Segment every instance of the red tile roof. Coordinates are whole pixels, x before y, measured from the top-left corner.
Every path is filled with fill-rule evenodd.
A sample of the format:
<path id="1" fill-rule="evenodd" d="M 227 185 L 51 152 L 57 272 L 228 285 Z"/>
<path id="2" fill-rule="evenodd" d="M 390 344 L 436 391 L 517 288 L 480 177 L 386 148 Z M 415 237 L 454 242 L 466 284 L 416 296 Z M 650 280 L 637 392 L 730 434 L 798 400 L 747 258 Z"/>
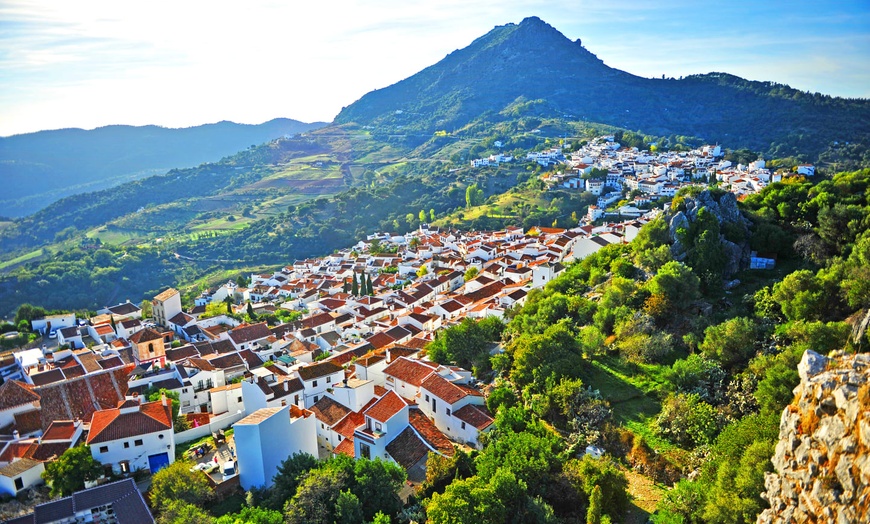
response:
<path id="1" fill-rule="evenodd" d="M 319 421 L 324 423 L 330 428 L 347 416 L 352 410 L 339 403 L 327 396 L 323 396 L 310 409 L 315 415 Z"/>
<path id="2" fill-rule="evenodd" d="M 338 454 L 342 454 L 354 458 L 355 456 L 355 449 L 353 436 L 344 438 L 334 449 L 332 453 Z"/>
<path id="3" fill-rule="evenodd" d="M 482 430 L 490 426 L 493 422 L 493 418 L 485 407 L 472 404 L 467 404 L 467 405 L 454 412 L 454 416 L 458 419 L 473 426 L 479 430 Z"/>
<path id="4" fill-rule="evenodd" d="M 51 423 L 41 438 L 44 440 L 70 440 L 75 433 L 76 429 L 74 421 L 70 420 L 59 420 Z"/>
<path id="5" fill-rule="evenodd" d="M 419 437 L 412 427 L 407 427 L 394 439 L 385 447 L 388 454 L 401 466 L 406 470 L 411 468 L 419 462 L 427 457 L 430 449 Z"/>
<path id="6" fill-rule="evenodd" d="M 325 362 L 315 363 L 298 369 L 298 373 L 301 379 L 305 381 L 313 380 L 324 376 L 343 371 L 342 367 L 330 361 L 323 361 Z"/>
<path id="7" fill-rule="evenodd" d="M 34 410 L 24 411 L 15 413 L 14 418 L 15 429 L 17 429 L 21 435 L 24 435 L 42 429 L 42 422 L 40 410 L 36 409 Z"/>
<path id="8" fill-rule="evenodd" d="M 93 416 L 87 442 L 91 444 L 101 443 L 126 438 L 172 429 L 171 399 L 169 399 L 166 407 L 159 401 L 142 404 L 137 412 L 123 413 L 118 408 L 97 411 Z"/>
<path id="9" fill-rule="evenodd" d="M 248 325 L 243 325 L 230 330 L 228 334 L 230 338 L 236 344 L 241 344 L 266 338 L 272 335 L 272 334 L 265 322 Z"/>
<path id="10" fill-rule="evenodd" d="M 13 408 L 21 405 L 33 403 L 39 401 L 40 397 L 33 390 L 33 386 L 23 382 L 15 380 L 10 380 L 0 386 L 0 411 Z"/>
<path id="11" fill-rule="evenodd" d="M 341 435 L 345 438 L 350 438 L 352 439 L 355 429 L 361 426 L 365 423 L 365 418 L 361 410 L 360 412 L 350 412 L 333 427 L 333 430 Z"/>
<path id="12" fill-rule="evenodd" d="M 408 405 L 398 394 L 391 390 L 380 399 L 372 406 L 364 412 L 364 414 L 380 422 L 386 422 Z"/>
<path id="13" fill-rule="evenodd" d="M 403 357 L 395 360 L 385 368 L 383 373 L 414 386 L 419 387 L 429 375 L 434 373 L 433 367 L 418 360 L 413 360 Z"/>
<path id="14" fill-rule="evenodd" d="M 452 456 L 455 452 L 454 446 L 450 441 L 419 409 L 411 409 L 409 412 L 409 422 L 423 440 L 434 450 L 440 454 L 446 456 Z"/>
<path id="15" fill-rule="evenodd" d="M 155 330 L 150 328 L 146 328 L 142 330 L 135 333 L 129 337 L 129 341 L 135 344 L 155 340 L 162 340 L 163 338 L 161 334 Z"/>
<path id="16" fill-rule="evenodd" d="M 421 388 L 425 389 L 440 399 L 451 405 L 469 395 L 478 396 L 482 396 L 481 393 L 470 388 L 460 386 L 449 381 L 438 375 L 433 373 L 421 384 Z"/>

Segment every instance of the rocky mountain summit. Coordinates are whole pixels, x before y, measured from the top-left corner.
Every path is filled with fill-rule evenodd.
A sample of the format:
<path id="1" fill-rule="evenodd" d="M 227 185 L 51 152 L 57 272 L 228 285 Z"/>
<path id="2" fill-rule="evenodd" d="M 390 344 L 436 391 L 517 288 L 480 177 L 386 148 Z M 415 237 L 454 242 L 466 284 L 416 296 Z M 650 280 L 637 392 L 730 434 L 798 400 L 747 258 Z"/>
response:
<path id="1" fill-rule="evenodd" d="M 812 351 L 806 351 L 798 369 L 802 382 L 795 388 L 796 400 L 785 409 L 781 417 L 779 440 L 772 461 L 776 472 L 767 474 L 765 480 L 766 493 L 761 494 L 771 506 L 759 515 L 757 522 L 761 524 L 820 522 L 847 524 L 870 521 L 870 354 L 842 355 L 827 358 Z"/>

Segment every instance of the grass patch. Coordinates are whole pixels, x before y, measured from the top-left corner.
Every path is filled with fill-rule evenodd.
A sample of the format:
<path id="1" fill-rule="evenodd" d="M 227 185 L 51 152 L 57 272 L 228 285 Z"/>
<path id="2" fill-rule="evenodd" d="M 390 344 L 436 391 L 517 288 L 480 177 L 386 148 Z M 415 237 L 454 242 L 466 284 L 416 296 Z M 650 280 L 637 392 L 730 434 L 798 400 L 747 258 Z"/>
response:
<path id="1" fill-rule="evenodd" d="M 624 424 L 631 421 L 641 421 L 653 416 L 661 410 L 660 402 L 649 393 L 596 361 L 591 361 L 592 365 L 585 368 L 580 377 L 584 384 L 598 390 L 604 399 L 609 402 L 615 418 L 619 423 Z"/>
<path id="2" fill-rule="evenodd" d="M 176 445 L 175 452 L 175 460 L 183 460 L 187 458 L 186 454 L 189 450 L 201 446 L 199 445 L 207 444 L 211 450 L 215 448 L 213 438 L 209 435 L 197 440 L 194 440 Z"/>
<path id="3" fill-rule="evenodd" d="M 215 517 L 220 517 L 226 514 L 239 512 L 245 504 L 245 497 L 241 494 L 236 493 L 225 499 L 215 504 L 213 504 L 206 508 L 209 513 Z"/>
<path id="4" fill-rule="evenodd" d="M 29 261 L 33 260 L 44 255 L 44 251 L 43 247 L 25 254 L 4 262 L 0 262 L 0 270 L 1 270 Z"/>

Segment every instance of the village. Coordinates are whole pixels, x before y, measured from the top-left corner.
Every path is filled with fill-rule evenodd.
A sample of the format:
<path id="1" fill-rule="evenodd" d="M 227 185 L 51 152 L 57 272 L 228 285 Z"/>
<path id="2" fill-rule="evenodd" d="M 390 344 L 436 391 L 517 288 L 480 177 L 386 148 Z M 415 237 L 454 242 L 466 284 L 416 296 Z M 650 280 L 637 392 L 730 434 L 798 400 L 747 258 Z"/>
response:
<path id="1" fill-rule="evenodd" d="M 422 225 L 407 234 L 375 234 L 346 249 L 321 258 L 296 261 L 272 273 L 250 275 L 243 284 L 233 281 L 203 293 L 185 310 L 179 290 L 170 288 L 152 298 L 149 313 L 130 301 L 110 306 L 83 320 L 70 312 L 32 321 L 32 329 L 54 343 L 9 354 L 0 363 L 0 493 L 13 496 L 43 482 L 44 466 L 78 444 L 86 443 L 108 477 L 156 471 L 176 460 L 176 449 L 215 435 L 223 440 L 223 447 L 209 453 L 196 447 L 189 454 L 216 487 L 249 489 L 269 486 L 282 461 L 300 451 L 323 459 L 337 454 L 393 461 L 406 470 L 411 486 L 424 480 L 428 454 L 453 455 L 455 447 L 480 448 L 480 436 L 493 425 L 493 414 L 486 409 L 486 381 L 464 368 L 432 362 L 425 351 L 438 332 L 468 319 L 507 318 L 511 309 L 522 306 L 530 291 L 545 286 L 572 263 L 610 244 L 631 242 L 642 226 L 662 213 L 653 203 L 669 201 L 682 186 L 717 181 L 738 195 L 754 192 L 783 176 L 765 169 L 763 160 L 737 167 L 722 159 L 719 146 L 708 146 L 686 153 L 654 153 L 623 148 L 610 137 L 601 137 L 565 157 L 560 149 L 531 154 L 535 162 L 562 167 L 542 177 L 549 186 L 589 191 L 599 199 L 574 229 L 539 227 L 465 232 Z M 177 430 L 171 396 L 178 399 L 180 413 L 189 429 Z M 238 320 L 291 315 L 293 320 L 275 323 Z M 605 211 L 635 189 L 642 194 L 623 206 Z M 802 166 L 803 174 L 812 175 L 812 166 Z M 492 343 L 493 355 L 502 349 Z"/>

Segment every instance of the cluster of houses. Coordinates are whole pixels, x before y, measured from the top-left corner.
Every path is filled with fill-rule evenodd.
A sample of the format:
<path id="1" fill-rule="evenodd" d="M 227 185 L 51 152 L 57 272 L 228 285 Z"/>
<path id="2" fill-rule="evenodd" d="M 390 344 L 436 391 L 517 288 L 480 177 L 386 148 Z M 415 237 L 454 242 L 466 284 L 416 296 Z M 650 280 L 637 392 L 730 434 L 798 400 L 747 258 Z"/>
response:
<path id="1" fill-rule="evenodd" d="M 585 220 L 590 223 L 606 218 L 606 208 L 624 199 L 626 194 L 635 191 L 640 193 L 629 202 L 612 213 L 625 218 L 639 217 L 656 201 L 673 197 L 682 186 L 719 181 L 723 187 L 739 196 L 757 192 L 772 183 L 781 181 L 784 174 L 782 170 L 774 172 L 767 168 L 762 158 L 745 165 L 723 160 L 724 153 L 719 145 L 706 145 L 690 151 L 653 152 L 625 147 L 616 142 L 612 134 L 594 139 L 569 154 L 558 147 L 527 153 L 525 159 L 545 167 L 561 164 L 565 169 L 545 174 L 543 178 L 550 186 L 586 191 L 598 197 L 597 204 L 589 207 Z M 483 167 L 513 160 L 500 154 L 471 161 L 472 167 Z M 814 165 L 801 165 L 796 168 L 799 175 L 814 176 Z"/>
<path id="2" fill-rule="evenodd" d="M 503 317 L 510 308 L 523 304 L 530 289 L 544 286 L 564 269 L 564 263 L 587 256 L 610 243 L 628 242 L 654 213 L 629 222 L 566 229 L 535 227 L 525 233 L 520 227 L 491 232 L 466 232 L 421 228 L 405 235 L 373 235 L 354 246 L 322 258 L 297 261 L 273 273 L 252 275 L 248 287 L 231 282 L 197 298 L 193 307 L 184 309 L 179 291 L 168 289 L 152 299 L 150 318 L 131 302 L 104 308 L 90 319 L 77 319 L 72 313 L 33 320 L 32 328 L 57 339 L 58 347 L 25 349 L 0 358 L 0 492 L 12 495 L 39 483 L 46 464 L 79 443 L 85 443 L 108 473 L 123 474 L 142 469 L 154 472 L 175 460 L 175 445 L 232 425 L 241 487 L 268 486 L 281 460 L 300 450 L 322 458 L 334 454 L 392 460 L 420 477 L 429 452 L 450 456 L 456 446 L 478 447 L 480 435 L 493 424 L 481 387 L 468 370 L 428 361 L 424 350 L 438 331 L 468 318 Z M 249 308 L 257 315 L 271 315 L 286 310 L 302 313 L 296 320 L 275 325 L 238 320 Z M 365 275 L 372 284 L 371 294 L 350 295 L 348 283 Z M 191 428 L 178 432 L 171 399 L 153 392 L 165 389 Z M 231 313 L 207 316 L 208 304 L 230 302 Z M 389 252 L 370 253 L 375 241 Z"/>
<path id="3" fill-rule="evenodd" d="M 152 299 L 150 318 L 130 301 L 101 309 L 94 318 L 80 319 L 70 313 L 33 320 L 32 329 L 57 342 L 57 347 L 25 349 L 0 358 L 0 493 L 14 495 L 42 481 L 45 465 L 79 443 L 86 443 L 107 473 L 124 474 L 137 470 L 156 471 L 175 460 L 175 445 L 233 426 L 239 481 L 242 487 L 269 486 L 280 462 L 297 451 L 323 457 L 335 454 L 392 460 L 420 478 L 429 452 L 451 456 L 455 446 L 479 447 L 480 435 L 491 428 L 494 416 L 487 411 L 482 387 L 468 370 L 429 361 L 424 350 L 438 332 L 467 318 L 504 317 L 507 311 L 523 304 L 530 290 L 544 286 L 563 270 L 567 262 L 582 259 L 610 244 L 630 242 L 658 210 L 630 212 L 623 222 L 596 224 L 608 204 L 626 189 L 640 189 L 642 203 L 672 194 L 679 185 L 714 176 L 737 192 L 776 180 L 760 160 L 743 167 L 722 162 L 718 145 L 684 153 L 653 154 L 622 147 L 604 136 L 564 159 L 558 149 L 540 153 L 536 160 L 566 162 L 577 170 L 572 174 L 548 174 L 548 183 L 584 189 L 599 195 L 599 206 L 590 206 L 586 224 L 569 230 L 541 227 L 465 232 L 423 226 L 405 235 L 377 234 L 324 258 L 301 260 L 272 273 L 252 275 L 246 287 L 231 281 L 196 298 L 192 307 L 184 309 L 179 291 L 170 288 Z M 171 399 L 154 391 L 167 391 L 189 428 L 178 432 Z M 254 320 L 260 316 L 297 319 L 272 325 Z M 606 171 L 606 177 L 581 179 L 594 168 Z M 353 280 L 371 282 L 355 295 L 351 292 Z M 228 304 L 225 315 L 212 304 Z"/>

